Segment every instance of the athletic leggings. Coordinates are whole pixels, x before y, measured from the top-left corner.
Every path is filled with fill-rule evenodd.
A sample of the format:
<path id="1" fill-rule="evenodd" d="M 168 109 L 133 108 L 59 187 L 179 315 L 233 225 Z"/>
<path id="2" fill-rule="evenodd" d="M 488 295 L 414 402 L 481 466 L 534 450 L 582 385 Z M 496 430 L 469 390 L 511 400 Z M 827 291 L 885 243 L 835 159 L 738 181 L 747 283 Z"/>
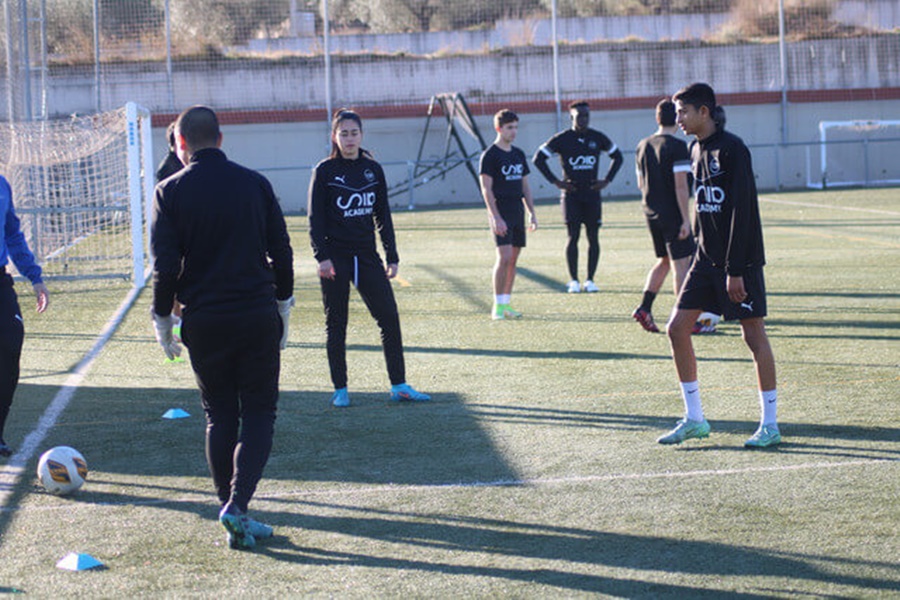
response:
<path id="1" fill-rule="evenodd" d="M 346 335 L 348 319 L 350 284 L 354 284 L 368 309 L 380 328 L 382 345 L 390 381 L 393 386 L 405 382 L 405 366 L 398 310 L 390 282 L 385 273 L 385 268 L 378 254 L 374 252 L 355 256 L 331 256 L 335 272 L 334 279 L 320 279 L 326 321 L 327 353 L 332 381 L 335 389 L 347 387 Z"/>
<path id="2" fill-rule="evenodd" d="M 587 280 L 593 280 L 596 272 L 600 256 L 599 225 L 596 221 L 592 223 L 584 223 L 588 245 L 588 251 Z M 569 273 L 572 280 L 578 280 L 578 244 L 582 222 L 567 222 L 568 236 L 566 246 L 566 256 Z"/>
<path id="3" fill-rule="evenodd" d="M 13 287 L 13 278 L 4 271 L 0 271 L 0 439 L 2 439 L 5 424 L 19 379 L 20 369 L 20 360 L 24 337 L 24 327 L 17 297 Z"/>

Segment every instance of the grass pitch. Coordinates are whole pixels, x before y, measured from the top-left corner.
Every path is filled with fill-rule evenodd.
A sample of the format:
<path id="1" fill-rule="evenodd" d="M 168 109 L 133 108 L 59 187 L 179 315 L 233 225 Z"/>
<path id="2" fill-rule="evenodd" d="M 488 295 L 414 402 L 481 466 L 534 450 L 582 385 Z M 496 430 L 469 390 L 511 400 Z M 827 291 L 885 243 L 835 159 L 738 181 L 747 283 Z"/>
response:
<path id="1" fill-rule="evenodd" d="M 494 253 L 483 208 L 394 213 L 402 266 L 395 289 L 401 313 L 409 383 L 434 395 L 431 404 L 392 405 L 376 326 L 357 296 L 352 296 L 348 356 L 352 407 L 331 408 L 321 301 L 303 219 L 289 218 L 297 264 L 297 306 L 282 369 L 282 391 L 273 454 L 251 509 L 256 518 L 273 524 L 277 535 L 247 554 L 226 547 L 203 454 L 204 422 L 189 364 L 164 364 L 147 315 L 151 295 L 146 289 L 81 380 L 71 375 L 127 292 L 126 284 L 106 282 L 51 282 L 51 310 L 34 316 L 28 286 L 18 285 L 27 327 L 21 383 L 6 431 L 6 441 L 19 448 L 64 385 L 77 386 L 69 403 L 16 480 L 14 468 L 5 467 L 0 532 L 0 591 L 21 591 L 35 597 L 638 597 L 895 597 L 900 591 L 900 212 L 896 189 L 765 195 L 762 207 L 768 258 L 769 332 L 778 364 L 782 446 L 751 452 L 741 446 L 755 428 L 759 410 L 752 362 L 735 323 L 695 339 L 704 405 L 713 429 L 710 439 L 662 448 L 654 439 L 672 426 L 683 410 L 666 337 L 645 333 L 630 317 L 654 257 L 637 200 L 605 202 L 599 294 L 565 295 L 564 230 L 557 204 L 538 206 L 539 225 L 522 254 L 512 302 L 526 317 L 520 321 L 491 322 L 490 271 Z M 33 475 L 40 451 L 62 443 L 80 449 L 92 469 L 87 485 L 71 499 L 43 493 Z M 69 573 L 54 566 L 68 552 L 87 553 L 104 563 L 103 569 Z M 674 301 L 667 286 L 653 308 L 660 324 Z M 160 418 L 168 408 L 184 408 L 192 416 L 175 421 Z"/>

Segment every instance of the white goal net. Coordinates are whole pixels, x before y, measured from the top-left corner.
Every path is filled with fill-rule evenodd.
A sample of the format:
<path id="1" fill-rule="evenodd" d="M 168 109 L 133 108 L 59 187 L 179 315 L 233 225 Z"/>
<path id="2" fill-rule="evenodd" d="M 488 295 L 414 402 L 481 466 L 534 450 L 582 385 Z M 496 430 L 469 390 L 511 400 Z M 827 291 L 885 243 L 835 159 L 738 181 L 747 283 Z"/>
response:
<path id="1" fill-rule="evenodd" d="M 7 123 L 0 126 L 0 168 L 12 187 L 15 207 L 30 247 L 41 264 L 46 278 L 131 278 L 136 286 L 144 285 L 147 261 L 145 248 L 147 215 L 154 184 L 149 111 L 129 102 L 124 108 L 102 113 L 65 119 Z"/>
<path id="2" fill-rule="evenodd" d="M 900 183 L 900 163 L 897 159 L 900 154 L 900 120 L 850 120 L 846 121 L 820 121 L 819 126 L 818 164 L 809 164 L 807 187 L 822 189 L 831 187 L 893 185 Z"/>

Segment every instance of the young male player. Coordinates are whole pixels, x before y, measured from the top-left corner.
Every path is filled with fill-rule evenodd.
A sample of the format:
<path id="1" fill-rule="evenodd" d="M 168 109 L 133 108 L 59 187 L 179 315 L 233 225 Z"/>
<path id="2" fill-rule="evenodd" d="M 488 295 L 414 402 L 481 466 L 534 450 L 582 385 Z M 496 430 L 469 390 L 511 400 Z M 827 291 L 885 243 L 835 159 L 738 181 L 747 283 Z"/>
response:
<path id="1" fill-rule="evenodd" d="M 480 161 L 481 190 L 487 207 L 490 225 L 495 237 L 497 255 L 493 270 L 494 305 L 492 311 L 492 319 L 519 318 L 523 315 L 511 307 L 511 295 L 516 272 L 516 264 L 522 248 L 526 246 L 525 215 L 527 209 L 530 230 L 535 231 L 538 225 L 532 195 L 528 181 L 529 170 L 526 157 L 522 150 L 512 145 L 518 130 L 518 116 L 510 110 L 504 109 L 494 115 L 494 127 L 497 133 L 495 141 L 482 155 Z"/>
<path id="2" fill-rule="evenodd" d="M 42 270 L 29 248 L 14 208 L 11 187 L 6 179 L 0 175 L 0 457 L 12 456 L 13 450 L 3 439 L 3 432 L 19 379 L 21 354 L 24 340 L 24 324 L 12 276 L 6 272 L 6 265 L 11 259 L 19 272 L 31 282 L 37 301 L 36 308 L 38 313 L 43 313 L 49 305 L 49 293 L 42 279 Z"/>
<path id="3" fill-rule="evenodd" d="M 688 176 L 691 165 L 687 144 L 676 136 L 675 105 L 669 98 L 660 101 L 656 107 L 657 132 L 639 141 L 635 155 L 637 182 L 642 194 L 642 204 L 658 261 L 650 269 L 644 286 L 642 303 L 632 313 L 633 318 L 648 332 L 660 332 L 652 316 L 652 305 L 670 270 L 674 267 L 674 292 L 677 297 L 680 290 L 696 247 L 692 234 L 688 210 L 690 197 Z"/>
<path id="4" fill-rule="evenodd" d="M 699 226 L 698 251 L 679 295 L 676 309 L 669 322 L 667 328 L 685 407 L 685 416 L 672 431 L 657 440 L 663 444 L 677 444 L 687 439 L 708 437 L 711 428 L 703 413 L 698 383 L 696 358 L 690 332 L 702 310 L 709 310 L 722 314 L 726 320 L 739 319 L 744 340 L 751 351 L 755 364 L 761 409 L 759 429 L 744 443 L 748 447 L 766 447 L 779 444 L 781 440 L 776 417 L 777 401 L 775 360 L 765 329 L 766 297 L 763 270 L 765 259 L 758 201 L 750 153 L 741 139 L 716 125 L 716 116 L 720 112 L 713 89 L 705 83 L 693 83 L 672 96 L 676 106 L 677 122 L 685 133 L 696 137 L 690 148 L 695 187 L 696 219 Z"/>
<path id="5" fill-rule="evenodd" d="M 570 280 L 567 286 L 567 293 L 590 292 L 600 291 L 594 280 L 600 256 L 599 231 L 602 221 L 601 191 L 611 183 L 623 162 L 623 156 L 616 146 L 606 135 L 589 127 L 590 111 L 588 102 L 578 101 L 569 105 L 571 128 L 555 135 L 538 149 L 533 158 L 534 164 L 548 181 L 562 190 L 561 201 L 567 229 L 566 259 Z M 582 225 L 584 225 L 589 246 L 588 251 L 587 277 L 581 286 L 578 281 L 578 242 Z M 564 179 L 558 179 L 548 167 L 546 160 L 555 154 L 559 155 Z M 602 152 L 607 153 L 612 161 L 603 179 L 598 179 L 599 157 Z"/>
<path id="6" fill-rule="evenodd" d="M 280 350 L 286 345 L 293 294 L 293 256 L 285 220 L 270 183 L 262 175 L 228 160 L 220 148 L 222 139 L 217 116 L 209 107 L 193 106 L 177 117 L 176 136 L 179 155 L 186 167 L 156 186 L 151 238 L 154 259 L 153 304 L 151 311 L 157 339 L 170 360 L 182 351 L 172 337 L 172 306 L 178 300 L 184 307 L 182 333 L 199 388 L 206 419 L 206 458 L 220 504 L 219 520 L 226 530 L 230 548 L 253 549 L 258 538 L 271 537 L 273 528 L 250 519 L 246 513 L 271 452 L 278 397 Z"/>

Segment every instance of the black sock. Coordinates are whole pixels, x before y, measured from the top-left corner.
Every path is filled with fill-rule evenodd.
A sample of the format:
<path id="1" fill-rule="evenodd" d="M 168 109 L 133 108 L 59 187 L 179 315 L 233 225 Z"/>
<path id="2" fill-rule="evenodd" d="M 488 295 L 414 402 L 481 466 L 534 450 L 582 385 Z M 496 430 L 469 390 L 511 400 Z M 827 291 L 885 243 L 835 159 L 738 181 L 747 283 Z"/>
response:
<path id="1" fill-rule="evenodd" d="M 643 299 L 641 304 L 641 308 L 648 312 L 652 312 L 652 305 L 654 301 L 657 294 L 654 292 L 648 291 L 644 291 L 643 295 Z"/>

